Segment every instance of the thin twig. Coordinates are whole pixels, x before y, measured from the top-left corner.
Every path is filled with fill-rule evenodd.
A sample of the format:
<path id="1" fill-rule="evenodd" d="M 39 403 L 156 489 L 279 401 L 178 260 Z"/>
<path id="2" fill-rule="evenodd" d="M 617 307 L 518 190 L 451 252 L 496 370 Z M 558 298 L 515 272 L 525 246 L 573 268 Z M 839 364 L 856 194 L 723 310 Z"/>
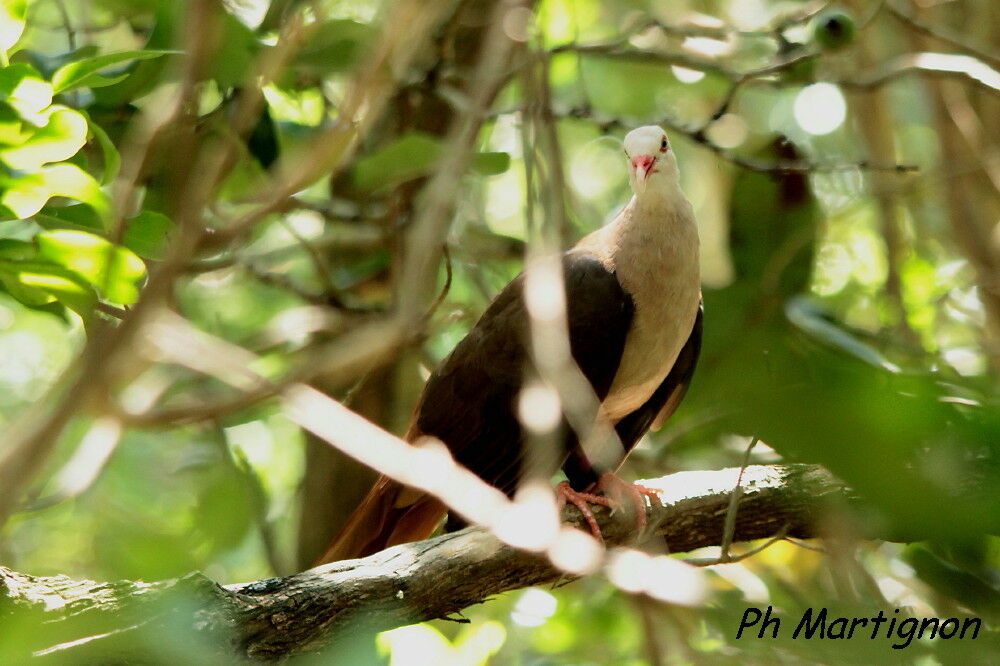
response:
<path id="1" fill-rule="evenodd" d="M 883 4 L 884 8 L 895 18 L 911 29 L 917 32 L 933 38 L 967 54 L 971 55 L 996 69 L 1000 69 L 1000 56 L 969 44 L 967 36 L 957 34 L 937 25 L 933 26 L 925 23 L 907 9 L 894 0 L 886 0 Z"/>
<path id="2" fill-rule="evenodd" d="M 787 540 L 788 525 L 786 524 L 772 537 L 758 546 L 739 554 L 735 555 L 726 554 L 717 558 L 685 558 L 683 561 L 694 566 L 703 567 L 714 566 L 724 564 L 736 563 L 756 555 L 770 547 L 779 541 Z"/>
<path id="3" fill-rule="evenodd" d="M 724 525 L 722 542 L 720 560 L 725 561 L 729 561 L 730 556 L 729 549 L 732 543 L 734 534 L 739 502 L 742 496 L 742 484 L 743 472 L 749 464 L 750 457 L 753 449 L 759 441 L 755 435 L 751 440 L 745 452 L 738 477 L 734 488 L 731 494 Z"/>
<path id="4" fill-rule="evenodd" d="M 899 173 L 915 172 L 920 168 L 916 165 L 904 164 L 893 164 L 889 165 L 873 163 L 867 160 L 861 160 L 856 162 L 828 164 L 803 161 L 782 161 L 770 163 L 761 161 L 735 154 L 711 141 L 702 131 L 685 126 L 675 119 L 668 116 L 654 122 L 676 133 L 681 134 L 727 161 L 735 165 L 750 171 L 769 174 L 819 173 L 862 170 L 873 171 L 889 171 Z M 632 129 L 639 125 L 621 118 L 599 116 L 588 108 L 575 107 L 568 110 L 556 113 L 561 117 L 591 119 L 606 131 L 613 129 Z"/>

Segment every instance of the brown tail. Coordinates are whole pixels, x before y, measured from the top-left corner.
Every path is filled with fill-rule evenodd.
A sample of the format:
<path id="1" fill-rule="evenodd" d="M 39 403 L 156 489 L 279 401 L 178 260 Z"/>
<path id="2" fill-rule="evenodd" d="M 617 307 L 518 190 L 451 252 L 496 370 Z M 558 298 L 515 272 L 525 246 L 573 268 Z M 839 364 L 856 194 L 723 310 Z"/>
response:
<path id="1" fill-rule="evenodd" d="M 341 560 L 367 556 L 391 546 L 424 539 L 430 536 L 446 513 L 446 507 L 434 497 L 409 488 L 385 476 L 381 476 L 357 508 L 349 517 L 344 526 L 313 566 Z"/>

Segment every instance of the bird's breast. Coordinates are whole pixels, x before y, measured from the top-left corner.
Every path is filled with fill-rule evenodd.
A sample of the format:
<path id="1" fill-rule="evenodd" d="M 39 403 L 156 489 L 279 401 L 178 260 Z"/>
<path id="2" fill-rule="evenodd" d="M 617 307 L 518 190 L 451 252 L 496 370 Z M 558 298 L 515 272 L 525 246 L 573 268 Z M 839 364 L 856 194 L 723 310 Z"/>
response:
<path id="1" fill-rule="evenodd" d="M 678 220 L 650 232 L 641 229 L 621 237 L 615 255 L 615 270 L 620 282 L 633 299 L 635 311 L 623 354 L 611 388 L 603 404 L 604 413 L 615 422 L 637 409 L 648 400 L 669 372 L 692 330 L 700 302 L 700 284 L 697 230 L 692 220 Z"/>

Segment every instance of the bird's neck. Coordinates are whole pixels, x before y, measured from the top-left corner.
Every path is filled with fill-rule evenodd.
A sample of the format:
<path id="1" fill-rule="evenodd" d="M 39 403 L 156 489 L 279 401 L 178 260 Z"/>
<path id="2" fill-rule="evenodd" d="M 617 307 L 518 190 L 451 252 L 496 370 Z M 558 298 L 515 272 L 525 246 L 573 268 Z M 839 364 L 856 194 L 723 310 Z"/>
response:
<path id="1" fill-rule="evenodd" d="M 635 193 L 629 205 L 634 211 L 644 213 L 640 217 L 646 218 L 646 214 L 671 214 L 690 209 L 690 205 L 682 191 L 677 181 L 664 179 L 650 182 L 648 187 L 641 192 Z"/>
<path id="2" fill-rule="evenodd" d="M 635 194 L 626 207 L 626 214 L 619 219 L 622 226 L 619 232 L 622 241 L 629 237 L 642 243 L 651 236 L 661 242 L 672 244 L 677 236 L 686 237 L 696 232 L 692 207 L 675 180 L 666 182 L 652 182 L 646 190 Z"/>
<path id="3" fill-rule="evenodd" d="M 691 272 L 697 275 L 698 247 L 698 234 L 691 206 L 676 183 L 650 182 L 651 188 L 633 196 L 612 222 L 583 238 L 576 247 L 590 252 L 599 257 L 609 269 L 625 276 L 637 269 L 644 272 L 649 267 L 678 266 L 692 266 Z"/>

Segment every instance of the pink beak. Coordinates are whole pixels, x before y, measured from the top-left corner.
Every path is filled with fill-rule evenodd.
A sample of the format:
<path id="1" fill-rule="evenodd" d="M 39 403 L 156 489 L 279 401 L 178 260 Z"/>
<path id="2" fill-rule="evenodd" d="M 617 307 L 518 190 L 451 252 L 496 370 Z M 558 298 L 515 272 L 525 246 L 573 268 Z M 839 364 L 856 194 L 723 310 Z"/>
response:
<path id="1" fill-rule="evenodd" d="M 654 157 L 649 155 L 639 155 L 632 158 L 631 165 L 635 172 L 637 184 L 644 186 L 647 179 L 651 171 L 655 161 Z"/>

